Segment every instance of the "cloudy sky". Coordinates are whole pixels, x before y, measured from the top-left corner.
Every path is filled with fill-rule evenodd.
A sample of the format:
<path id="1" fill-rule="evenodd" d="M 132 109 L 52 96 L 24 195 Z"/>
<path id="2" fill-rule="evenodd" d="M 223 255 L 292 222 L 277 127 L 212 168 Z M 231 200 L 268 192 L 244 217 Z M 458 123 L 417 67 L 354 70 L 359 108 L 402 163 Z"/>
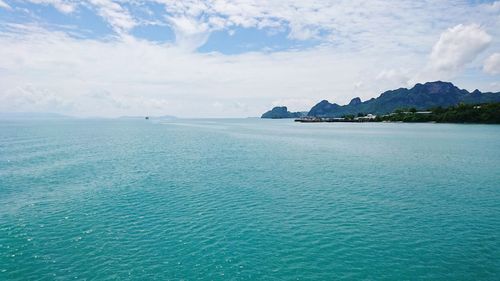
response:
<path id="1" fill-rule="evenodd" d="M 84 1 L 62 0 L 0 0 L 0 112 L 53 112 L 79 116 L 172 115 L 183 117 L 236 117 L 257 116 L 274 105 L 286 105 L 292 110 L 307 110 L 322 98 L 342 105 L 357 95 L 364 100 L 378 95 L 385 90 L 402 87 L 409 87 L 418 82 L 445 80 L 469 90 L 500 91 L 500 1 L 382 0 L 272 0 L 153 0 L 94 0 Z"/>

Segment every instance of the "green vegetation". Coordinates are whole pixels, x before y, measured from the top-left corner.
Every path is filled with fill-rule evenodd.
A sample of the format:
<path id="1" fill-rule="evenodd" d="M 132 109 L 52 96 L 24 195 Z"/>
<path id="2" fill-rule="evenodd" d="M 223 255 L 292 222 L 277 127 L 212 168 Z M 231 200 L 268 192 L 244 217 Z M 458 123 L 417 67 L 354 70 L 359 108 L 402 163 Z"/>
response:
<path id="1" fill-rule="evenodd" d="M 453 106 L 446 108 L 439 107 L 433 108 L 427 111 L 418 111 L 414 108 L 400 109 L 394 111 L 394 113 L 388 115 L 378 116 L 375 121 L 408 122 L 427 122 L 450 123 L 475 123 L 500 124 L 500 103 L 494 103 L 474 105 L 464 104 L 463 103 L 456 106 Z"/>
<path id="2" fill-rule="evenodd" d="M 343 116 L 341 117 L 347 120 L 354 120 L 355 116 L 351 114 L 346 115 Z"/>

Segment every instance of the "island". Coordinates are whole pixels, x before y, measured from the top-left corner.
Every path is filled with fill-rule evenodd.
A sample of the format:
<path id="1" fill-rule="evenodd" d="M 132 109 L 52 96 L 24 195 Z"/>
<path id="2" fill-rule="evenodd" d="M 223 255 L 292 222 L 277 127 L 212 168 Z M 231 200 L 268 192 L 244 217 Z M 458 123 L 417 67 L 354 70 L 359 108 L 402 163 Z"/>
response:
<path id="1" fill-rule="evenodd" d="M 476 89 L 472 92 L 457 87 L 449 82 L 436 81 L 422 84 L 418 83 L 410 89 L 401 88 L 384 92 L 377 97 L 364 101 L 359 97 L 353 98 L 347 105 L 341 105 L 324 100 L 313 106 L 308 113 L 298 117 L 294 117 L 294 113 L 288 112 L 286 107 L 276 107 L 262 115 L 262 118 L 296 118 L 296 121 L 305 123 L 328 122 L 434 122 L 485 123 L 492 123 L 499 124 L 498 120 L 500 97 L 500 92 L 482 92 Z"/>
<path id="2" fill-rule="evenodd" d="M 315 117 L 307 116 L 295 119 L 296 122 L 308 123 L 327 122 L 411 122 L 415 123 L 420 122 L 451 123 L 471 123 L 494 124 L 500 124 L 500 103 L 490 103 L 473 105 L 461 103 L 459 105 L 446 108 L 441 107 L 437 107 L 423 111 L 419 111 L 415 108 L 405 109 L 396 109 L 393 113 L 382 115 L 365 114 L 351 115 L 347 115 L 340 117 Z"/>
<path id="3" fill-rule="evenodd" d="M 307 115 L 308 112 L 289 112 L 286 106 L 277 106 L 279 107 L 275 107 L 271 110 L 264 113 L 261 117 L 261 118 L 274 119 L 295 118 L 299 118 Z"/>

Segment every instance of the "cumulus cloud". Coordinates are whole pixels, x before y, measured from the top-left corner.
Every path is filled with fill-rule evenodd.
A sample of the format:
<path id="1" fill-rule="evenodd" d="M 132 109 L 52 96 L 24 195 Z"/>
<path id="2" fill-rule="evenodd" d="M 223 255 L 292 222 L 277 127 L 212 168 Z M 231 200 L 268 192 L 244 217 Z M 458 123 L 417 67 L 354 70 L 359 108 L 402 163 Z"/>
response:
<path id="1" fill-rule="evenodd" d="M 500 74 L 500 53 L 494 53 L 485 60 L 484 64 L 483 69 L 486 73 L 493 74 Z"/>
<path id="2" fill-rule="evenodd" d="M 435 70 L 441 72 L 454 72 L 460 70 L 466 65 L 475 60 L 477 56 L 481 53 L 488 47 L 492 40 L 492 37 L 480 26 L 476 24 L 465 25 L 460 24 L 448 29 L 442 33 L 437 43 L 433 46 L 430 58 L 431 67 Z"/>
<path id="3" fill-rule="evenodd" d="M 104 41 L 74 38 L 63 33 L 25 28 L 24 32 L 0 33 L 0 58 L 0 96 L 9 96 L 1 101 L 5 108 L 18 108 L 20 103 L 10 93 L 16 89 L 24 88 L 28 84 L 46 91 L 48 97 L 53 96 L 58 98 L 58 102 L 42 102 L 54 106 L 58 112 L 64 111 L 64 104 L 71 104 L 70 113 L 78 115 L 102 115 L 113 116 L 133 114 L 168 114 L 182 116 L 258 116 L 277 100 L 288 101 L 291 108 L 306 109 L 298 105 L 299 101 L 308 104 L 326 98 L 341 103 L 348 102 L 352 96 L 352 87 L 358 78 L 357 74 L 367 65 L 379 64 L 386 60 L 375 56 L 363 56 L 337 53 L 331 48 L 319 48 L 300 51 L 295 50 L 271 53 L 250 53 L 228 56 L 217 53 L 204 54 L 187 52 L 175 45 L 161 44 L 129 38 L 118 41 Z M 27 104 L 49 111 L 48 107 L 34 102 L 30 91 L 14 91 Z M 365 98 L 378 93 L 376 91 L 359 93 Z M 211 104 L 224 104 L 224 110 L 219 109 Z M 44 95 L 37 95 L 41 100 Z"/>
<path id="4" fill-rule="evenodd" d="M 173 0 L 153 0 L 165 7 L 168 14 L 168 19 L 175 30 L 178 40 L 184 42 L 189 41 L 202 45 L 213 31 L 238 27 L 286 31 L 289 39 L 302 41 L 314 39 L 326 43 L 338 44 L 343 43 L 357 43 L 361 46 L 374 46 L 381 37 L 386 43 L 397 44 L 407 44 L 412 43 L 416 47 L 424 41 L 422 30 L 427 29 L 438 29 L 446 26 L 446 22 L 455 20 L 471 13 L 470 5 L 465 1 L 460 0 L 451 5 L 445 1 L 437 1 L 431 0 L 424 3 L 408 0 L 393 1 L 381 0 L 364 1 L 360 0 L 342 1 L 327 0 L 323 1 L 305 1 L 301 0 L 279 1 L 244 0 L 222 0 L 214 1 L 192 0 L 181 1 Z M 447 10 L 446 14 L 435 12 Z M 394 17 L 388 15 L 399 15 Z"/>
<path id="5" fill-rule="evenodd" d="M 0 100 L 4 109 L 20 107 L 62 112 L 66 110 L 77 115 L 90 115 L 169 114 L 182 116 L 213 117 L 257 116 L 280 102 L 294 110 L 303 110 L 323 98 L 343 105 L 356 95 L 365 100 L 394 87 L 409 86 L 407 81 L 424 81 L 439 78 L 442 73 L 459 75 L 453 82 L 460 86 L 460 71 L 476 59 L 488 45 L 498 50 L 498 42 L 492 39 L 498 37 L 498 15 L 491 11 L 496 9 L 496 3 L 476 6 L 465 0 L 457 0 L 451 6 L 449 1 L 433 0 L 423 1 L 405 0 L 397 1 L 377 0 L 369 1 L 291 0 L 287 1 L 233 0 L 201 1 L 153 0 L 153 6 L 149 1 L 91 0 L 84 2 L 64 0 L 28 0 L 43 5 L 52 5 L 69 17 L 78 16 L 78 9 L 88 9 L 104 19 L 119 36 L 107 36 L 106 40 L 88 39 L 93 36 L 73 36 L 78 30 L 72 29 L 70 35 L 67 29 L 35 24 L 42 15 L 33 18 L 34 25 L 0 23 Z M 270 47 L 265 51 L 254 49 L 246 53 L 226 55 L 222 52 L 200 53 L 195 50 L 207 42 L 213 31 L 227 31 L 239 35 L 242 28 L 251 28 L 270 36 L 282 33 L 278 40 L 288 40 L 288 49 Z M 170 28 L 175 32 L 176 41 L 162 44 L 133 37 L 135 27 L 146 24 L 152 20 Z M 481 24 L 457 25 L 467 15 L 468 22 L 476 22 Z M 294 46 L 297 40 L 312 40 L 301 47 Z M 238 44 L 243 36 L 234 36 L 231 43 Z M 484 71 L 494 72 L 494 67 L 484 65 Z M 132 9 L 149 9 L 150 13 L 142 13 Z M 480 79 L 473 89 L 483 87 Z M 18 12 L 12 0 L 13 9 L 7 13 Z M 26 90 L 30 87 L 38 90 Z"/>
<path id="6" fill-rule="evenodd" d="M 286 32 L 289 39 L 304 41 L 313 39 L 322 43 L 341 45 L 360 48 L 376 46 L 382 44 L 395 46 L 399 44 L 409 46 L 417 49 L 427 43 L 429 31 L 443 29 L 460 18 L 481 19 L 481 15 L 476 11 L 496 9 L 497 2 L 487 5 L 480 5 L 474 9 L 467 0 L 457 0 L 451 5 L 448 1 L 432 0 L 422 2 L 407 0 L 394 1 L 380 0 L 365 1 L 361 0 L 341 1 L 336 0 L 308 1 L 299 0 L 279 1 L 245 0 L 219 0 L 215 1 L 197 0 L 160 0 L 126 1 L 107 0 L 89 0 L 90 5 L 96 7 L 98 14 L 110 24 L 118 34 L 126 33 L 136 26 L 151 22 L 141 17 L 140 13 L 131 14 L 128 8 L 149 9 L 151 3 L 164 8 L 164 13 L 161 17 L 175 32 L 177 44 L 193 50 L 203 45 L 208 39 L 212 32 L 222 30 L 234 30 L 234 28 L 249 28 L 266 29 L 267 34 L 274 34 L 278 32 Z M 63 12 L 71 12 L 78 6 L 88 6 L 87 2 L 82 2 L 63 0 L 28 0 L 37 3 L 53 5 Z"/>

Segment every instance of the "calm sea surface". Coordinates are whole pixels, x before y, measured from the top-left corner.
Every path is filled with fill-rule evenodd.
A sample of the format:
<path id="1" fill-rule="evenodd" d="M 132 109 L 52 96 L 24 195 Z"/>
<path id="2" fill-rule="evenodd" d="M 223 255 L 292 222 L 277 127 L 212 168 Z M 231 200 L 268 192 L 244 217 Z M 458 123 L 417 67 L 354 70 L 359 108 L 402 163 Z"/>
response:
<path id="1" fill-rule="evenodd" d="M 0 121 L 0 280 L 178 280 L 500 280 L 500 125 L 398 124 L 297 124 L 290 120 L 235 119 L 231 120 L 176 120 L 163 123 L 143 120 L 88 120 Z"/>

